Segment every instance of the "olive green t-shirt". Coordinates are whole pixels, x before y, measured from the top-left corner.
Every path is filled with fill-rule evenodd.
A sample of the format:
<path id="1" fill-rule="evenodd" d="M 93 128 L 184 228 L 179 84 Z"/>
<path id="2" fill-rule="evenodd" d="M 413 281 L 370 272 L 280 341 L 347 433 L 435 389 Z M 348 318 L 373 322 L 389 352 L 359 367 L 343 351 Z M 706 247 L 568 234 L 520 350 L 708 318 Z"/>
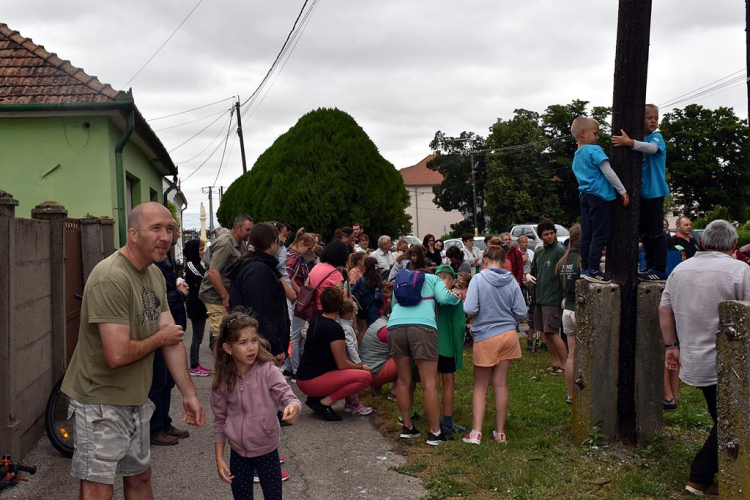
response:
<path id="1" fill-rule="evenodd" d="M 221 275 L 223 285 L 228 292 L 230 288 L 230 281 L 225 275 L 225 270 L 233 263 L 247 252 L 247 245 L 243 242 L 237 242 L 231 232 L 218 237 L 210 247 L 210 262 L 209 269 L 215 269 L 219 271 Z M 210 303 L 222 304 L 222 300 L 218 293 L 214 288 L 206 271 L 200 287 L 199 297 L 202 301 Z"/>
<path id="2" fill-rule="evenodd" d="M 110 368 L 105 359 L 98 324 L 103 323 L 123 324 L 130 326 L 130 339 L 142 340 L 158 332 L 160 313 L 169 311 L 165 280 L 159 269 L 153 264 L 144 271 L 139 270 L 118 250 L 97 265 L 90 274 L 85 287 L 81 312 L 78 342 L 62 385 L 62 392 L 81 403 L 136 406 L 146 404 L 152 380 L 153 353 L 129 365 L 116 368 Z"/>
<path id="3" fill-rule="evenodd" d="M 531 267 L 531 273 L 536 279 L 535 294 L 536 304 L 540 306 L 560 306 L 563 298 L 563 289 L 555 272 L 556 265 L 565 253 L 565 249 L 557 243 L 550 246 L 545 246 L 536 251 Z"/>

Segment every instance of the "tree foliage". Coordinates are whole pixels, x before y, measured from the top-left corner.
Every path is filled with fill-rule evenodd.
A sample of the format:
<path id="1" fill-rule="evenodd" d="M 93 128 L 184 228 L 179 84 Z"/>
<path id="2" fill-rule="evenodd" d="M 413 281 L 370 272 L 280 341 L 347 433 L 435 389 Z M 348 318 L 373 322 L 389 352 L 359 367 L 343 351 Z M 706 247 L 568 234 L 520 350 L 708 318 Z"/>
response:
<path id="1" fill-rule="evenodd" d="M 375 239 L 382 234 L 398 235 L 410 232 L 411 224 L 405 210 L 409 203 L 409 197 L 400 174 L 393 165 L 383 158 L 365 132 L 350 115 L 337 109 L 318 109 L 303 116 L 291 129 L 281 136 L 260 156 L 251 170 L 233 182 L 226 191 L 216 215 L 221 225 L 228 226 L 236 215 L 247 212 L 257 220 L 279 220 L 325 235 L 331 235 L 336 228 L 348 225 L 355 221 L 362 223 L 366 231 Z"/>
<path id="2" fill-rule="evenodd" d="M 667 172 L 675 203 L 683 209 L 684 213 L 692 218 L 704 216 L 718 205 L 728 208 L 732 218 L 743 221 L 746 217 L 749 204 L 747 194 L 750 189 L 750 170 L 748 166 L 748 135 L 747 122 L 738 118 L 731 108 L 722 107 L 712 110 L 693 104 L 681 109 L 676 109 L 664 116 L 660 128 L 667 144 Z"/>

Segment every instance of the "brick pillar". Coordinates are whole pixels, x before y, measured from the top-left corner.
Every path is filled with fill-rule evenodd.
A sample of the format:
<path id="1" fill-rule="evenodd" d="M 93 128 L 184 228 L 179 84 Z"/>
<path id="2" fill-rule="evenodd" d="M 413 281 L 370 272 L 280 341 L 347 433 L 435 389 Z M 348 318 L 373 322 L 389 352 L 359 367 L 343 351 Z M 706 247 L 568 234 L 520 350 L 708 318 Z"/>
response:
<path id="1" fill-rule="evenodd" d="M 66 306 L 65 287 L 65 221 L 67 217 L 67 210 L 57 202 L 50 201 L 37 205 L 32 211 L 32 218 L 49 222 L 50 236 L 50 285 L 52 321 L 53 383 L 64 373 L 66 360 L 65 355 Z"/>
<path id="2" fill-rule="evenodd" d="M 82 258 L 83 280 L 85 284 L 92 270 L 103 258 L 103 243 L 101 222 L 100 218 L 89 215 L 79 219 L 81 226 L 81 252 Z"/>
<path id="3" fill-rule="evenodd" d="M 13 325 L 14 295 L 13 287 L 15 270 L 15 208 L 20 203 L 7 192 L 0 190 L 0 368 L 0 415 L 0 448 L 4 454 L 8 453 L 16 456 L 20 456 L 20 442 L 19 423 L 15 418 L 15 399 L 12 394 L 15 386 L 15 373 L 14 358 L 11 354 L 11 337 Z"/>
<path id="4" fill-rule="evenodd" d="M 718 415 L 719 485 L 722 498 L 733 499 L 750 499 L 750 311 L 750 302 L 728 301 L 719 305 L 720 326 L 717 335 L 717 363 L 718 380 L 717 409 Z"/>
<path id="5" fill-rule="evenodd" d="M 589 430 L 598 425 L 605 439 L 613 439 L 617 433 L 618 366 L 620 327 L 620 289 L 618 285 L 612 284 L 604 285 L 591 283 L 584 280 L 578 280 L 576 284 L 576 318 L 577 326 L 574 368 L 574 397 L 572 421 L 573 438 L 576 443 L 580 443 L 589 437 Z"/>
<path id="6" fill-rule="evenodd" d="M 639 443 L 653 437 L 661 430 L 663 419 L 662 398 L 663 394 L 664 354 L 664 344 L 658 317 L 658 308 L 665 283 L 655 282 L 648 282 L 639 284 L 637 292 L 636 358 L 635 389 L 636 423 Z"/>

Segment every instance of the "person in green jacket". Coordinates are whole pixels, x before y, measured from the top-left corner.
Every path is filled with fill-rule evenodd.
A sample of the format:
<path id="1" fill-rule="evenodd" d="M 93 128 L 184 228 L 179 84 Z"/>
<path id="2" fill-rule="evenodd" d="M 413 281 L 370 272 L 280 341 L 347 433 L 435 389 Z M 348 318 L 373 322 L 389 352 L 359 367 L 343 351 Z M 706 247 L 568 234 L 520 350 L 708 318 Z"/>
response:
<path id="1" fill-rule="evenodd" d="M 566 402 L 572 405 L 575 342 L 576 328 L 575 305 L 575 294 L 576 282 L 580 277 L 581 262 L 579 248 L 581 232 L 580 224 L 575 224 L 570 229 L 568 248 L 565 254 L 557 264 L 555 270 L 564 291 L 564 308 L 562 315 L 563 330 L 567 337 L 568 349 L 567 363 L 565 367 L 566 373 L 567 397 Z"/>
<path id="2" fill-rule="evenodd" d="M 531 272 L 526 276 L 527 281 L 535 285 L 535 296 L 536 304 L 534 314 L 534 325 L 537 330 L 542 332 L 548 343 L 552 364 L 547 370 L 553 374 L 564 374 L 567 357 L 565 345 L 560 335 L 560 329 L 562 321 L 562 310 L 563 288 L 555 272 L 555 266 L 565 253 L 565 249 L 557 243 L 556 228 L 551 220 L 545 219 L 537 225 L 537 233 L 541 236 L 543 243 L 543 248 L 537 251 L 531 266 Z"/>
<path id="3" fill-rule="evenodd" d="M 454 433 L 453 412 L 453 407 L 455 388 L 454 373 L 463 368 L 463 345 L 466 328 L 466 316 L 463 309 L 463 302 L 456 304 L 437 304 L 438 355 L 438 373 L 440 374 L 443 386 L 442 393 L 442 404 L 443 416 L 441 420 L 441 431 L 445 432 L 450 436 Z M 453 289 L 457 275 L 451 266 L 443 264 L 436 268 L 435 273 L 445 284 L 446 288 L 454 295 L 459 298 L 463 298 L 460 292 Z"/>

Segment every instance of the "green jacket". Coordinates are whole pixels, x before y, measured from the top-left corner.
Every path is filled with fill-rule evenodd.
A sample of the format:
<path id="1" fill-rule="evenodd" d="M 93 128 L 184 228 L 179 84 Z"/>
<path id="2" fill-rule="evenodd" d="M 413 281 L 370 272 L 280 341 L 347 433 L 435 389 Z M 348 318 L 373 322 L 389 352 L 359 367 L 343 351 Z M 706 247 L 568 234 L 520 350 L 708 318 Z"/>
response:
<path id="1" fill-rule="evenodd" d="M 536 278 L 537 282 L 535 286 L 535 296 L 536 304 L 542 306 L 561 306 L 563 295 L 563 288 L 555 272 L 555 266 L 565 253 L 565 249 L 557 243 L 548 247 L 546 246 L 536 252 L 531 267 L 531 274 Z"/>
<path id="2" fill-rule="evenodd" d="M 463 306 L 463 301 L 455 305 L 437 305 L 438 355 L 456 358 L 456 369 L 459 370 L 463 367 L 463 344 L 466 331 L 466 317 Z"/>

